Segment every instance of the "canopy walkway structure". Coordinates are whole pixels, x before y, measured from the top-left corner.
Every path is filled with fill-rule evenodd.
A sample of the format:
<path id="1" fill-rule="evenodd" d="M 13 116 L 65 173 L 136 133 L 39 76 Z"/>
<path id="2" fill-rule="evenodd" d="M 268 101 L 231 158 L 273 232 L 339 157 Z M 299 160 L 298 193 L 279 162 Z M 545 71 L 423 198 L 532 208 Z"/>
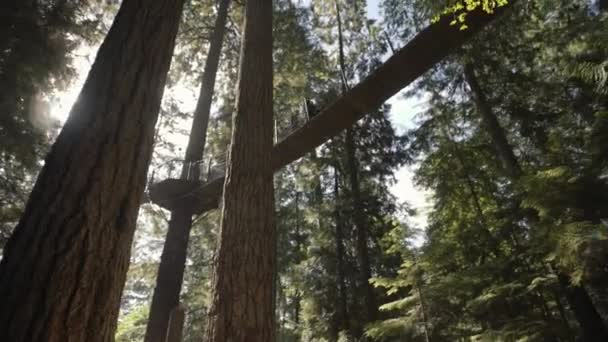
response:
<path id="1" fill-rule="evenodd" d="M 423 30 L 406 45 L 398 51 L 370 75 L 312 118 L 308 122 L 275 145 L 272 152 L 272 164 L 275 171 L 298 159 L 354 124 L 358 120 L 368 113 L 378 109 L 385 101 L 410 84 L 464 43 L 506 9 L 502 8 L 490 15 L 477 9 L 466 16 L 468 29 L 462 30 L 457 26 L 450 25 L 451 17 L 445 17 Z M 194 214 L 201 214 L 212 209 L 218 208 L 222 193 L 224 174 L 220 173 L 205 179 L 178 179 L 170 178 L 150 186 L 149 195 L 151 201 L 167 209 L 190 208 Z"/>

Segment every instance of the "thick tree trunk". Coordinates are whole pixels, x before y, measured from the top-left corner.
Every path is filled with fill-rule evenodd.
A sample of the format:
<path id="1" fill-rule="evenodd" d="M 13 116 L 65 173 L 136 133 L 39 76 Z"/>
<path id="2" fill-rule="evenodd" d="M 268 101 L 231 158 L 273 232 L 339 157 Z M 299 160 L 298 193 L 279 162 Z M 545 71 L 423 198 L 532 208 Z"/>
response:
<path id="1" fill-rule="evenodd" d="M 522 172 L 521 168 L 515 155 L 512 147 L 509 143 L 505 133 L 489 104 L 483 90 L 479 84 L 472 64 L 465 64 L 464 69 L 465 78 L 471 90 L 477 110 L 486 129 L 492 141 L 498 155 L 508 176 L 512 178 L 519 178 Z"/>
<path id="2" fill-rule="evenodd" d="M 342 217 L 338 204 L 340 196 L 339 193 L 339 177 L 338 170 L 335 168 L 334 175 L 334 202 L 336 203 L 336 207 L 334 210 L 336 232 L 335 233 L 337 268 L 337 278 L 338 294 L 336 306 L 337 310 L 336 325 L 337 331 L 350 331 L 347 304 L 347 294 L 345 278 L 345 258 L 344 235 Z"/>
<path id="3" fill-rule="evenodd" d="M 170 312 L 178 304 L 182 285 L 193 212 L 185 208 L 172 211 L 167 234 L 162 254 L 145 337 L 145 342 L 159 342 L 165 339 Z M 220 1 L 214 29 L 210 42 L 209 49 L 203 73 L 199 96 L 195 111 L 190 135 L 185 155 L 184 164 L 181 175 L 181 179 L 198 179 L 201 171 L 199 162 L 203 157 L 215 83 L 224 37 L 230 0 Z"/>
<path id="4" fill-rule="evenodd" d="M 79 97 L 62 131 L 47 158 L 33 190 L 23 216 L 5 249 L 0 269 L 0 340 L 13 342 L 58 341 L 113 341 L 122 290 L 126 276 L 138 209 L 145 184 L 147 168 L 150 160 L 155 125 L 183 4 L 183 0 L 161 0 L 143 3 L 135 0 L 125 0 L 100 50 Z"/>
<path id="5" fill-rule="evenodd" d="M 233 120 L 233 132 L 222 206 L 222 221 L 213 282 L 213 303 L 209 315 L 207 340 L 214 342 L 264 341 L 273 342 L 275 337 L 274 282 L 276 275 L 276 233 L 274 215 L 273 170 L 271 160 L 273 128 L 272 81 L 272 0 L 248 0 L 246 5 L 237 94 L 236 114 Z"/>

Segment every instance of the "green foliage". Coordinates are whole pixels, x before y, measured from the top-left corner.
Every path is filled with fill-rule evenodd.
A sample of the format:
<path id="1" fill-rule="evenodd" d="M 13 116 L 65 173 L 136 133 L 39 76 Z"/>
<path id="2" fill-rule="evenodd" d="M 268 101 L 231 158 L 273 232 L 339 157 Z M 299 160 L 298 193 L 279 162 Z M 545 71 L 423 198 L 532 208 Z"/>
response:
<path id="1" fill-rule="evenodd" d="M 480 9 L 488 14 L 494 13 L 496 9 L 510 4 L 508 0 L 460 0 L 462 1 L 457 1 L 452 5 L 447 7 L 439 14 L 438 14 L 431 19 L 432 22 L 437 22 L 443 16 L 453 16 L 454 18 L 450 23 L 450 25 L 459 25 L 459 30 L 464 30 L 468 28 L 466 21 L 466 17 L 469 11 L 470 12 Z"/>
<path id="2" fill-rule="evenodd" d="M 587 62 L 583 62 L 577 65 L 572 66 L 569 71 L 569 74 L 574 77 L 577 77 L 595 86 L 596 91 L 601 94 L 604 95 L 608 94 L 608 60 L 599 63 Z"/>
<path id="3" fill-rule="evenodd" d="M 133 309 L 129 314 L 124 316 L 119 320 L 118 327 L 116 332 L 115 339 L 118 342 L 122 342 L 143 341 L 145 334 L 147 320 L 149 311 L 149 308 L 146 304 Z"/>

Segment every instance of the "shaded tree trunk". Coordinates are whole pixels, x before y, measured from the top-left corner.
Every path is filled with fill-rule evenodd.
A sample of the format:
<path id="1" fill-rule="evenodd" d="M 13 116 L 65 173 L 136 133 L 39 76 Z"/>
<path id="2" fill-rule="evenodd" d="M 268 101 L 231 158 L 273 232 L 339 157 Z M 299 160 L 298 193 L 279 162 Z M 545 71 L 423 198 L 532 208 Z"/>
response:
<path id="1" fill-rule="evenodd" d="M 345 257 L 344 238 L 343 225 L 338 202 L 339 202 L 339 177 L 338 170 L 335 168 L 334 175 L 334 201 L 336 206 L 334 214 L 335 218 L 335 225 L 336 229 L 335 233 L 337 268 L 337 276 L 338 294 L 336 306 L 337 309 L 336 326 L 338 332 L 343 331 L 350 331 L 347 304 L 347 297 L 345 277 Z"/>
<path id="2" fill-rule="evenodd" d="M 275 341 L 274 283 L 276 276 L 276 230 L 275 226 L 273 172 L 271 156 L 273 131 L 272 72 L 272 0 L 248 0 L 246 5 L 237 94 L 236 113 L 233 119 L 233 132 L 222 206 L 222 221 L 213 282 L 213 301 L 209 316 L 207 340 L 215 342 L 233 341 Z"/>
<path id="3" fill-rule="evenodd" d="M 377 316 L 377 307 L 375 295 L 372 287 L 368 280 L 371 278 L 371 269 L 368 245 L 368 232 L 360 190 L 360 186 L 358 170 L 358 164 L 356 158 L 356 145 L 354 139 L 353 128 L 348 128 L 346 134 L 346 142 L 347 164 L 350 184 L 354 215 L 354 219 L 356 234 L 356 243 L 357 257 L 360 269 L 359 274 L 360 285 L 364 292 L 364 300 L 367 320 L 368 322 L 376 320 Z M 341 13 L 338 0 L 334 0 L 338 27 L 339 64 L 342 82 L 342 90 L 343 94 L 347 93 L 348 88 L 346 76 L 346 68 Z"/>
<path id="4" fill-rule="evenodd" d="M 124 285 L 138 210 L 146 180 L 146 174 L 151 155 L 155 125 L 183 4 L 183 0 L 159 0 L 142 5 L 142 1 L 124 0 L 108 35 L 99 50 L 95 63 L 62 131 L 47 158 L 33 190 L 23 216 L 6 247 L 0 267 L 0 340 L 13 342 L 52 341 L 113 341 L 122 290 Z"/>
<path id="5" fill-rule="evenodd" d="M 508 141 L 505 133 L 493 112 L 481 87 L 479 84 L 472 64 L 466 64 L 464 67 L 465 78 L 470 88 L 479 114 L 482 122 L 486 129 L 489 135 L 505 171 L 510 178 L 518 178 L 523 173 L 511 146 Z"/>
<path id="6" fill-rule="evenodd" d="M 182 285 L 187 255 L 187 251 L 193 212 L 186 209 L 172 211 L 167 234 L 161 258 L 146 331 L 145 342 L 159 342 L 165 339 L 170 312 L 178 304 Z M 214 29 L 210 42 L 209 49 L 203 73 L 198 101 L 195 111 L 190 135 L 185 155 L 181 178 L 193 180 L 199 179 L 201 170 L 199 162 L 203 157 L 215 83 L 223 43 L 230 0 L 220 1 Z"/>
<path id="7" fill-rule="evenodd" d="M 571 285 L 569 276 L 561 271 L 557 271 L 560 288 L 564 293 L 570 307 L 574 313 L 577 320 L 582 330 L 582 334 L 585 341 L 604 341 L 608 340 L 608 330 L 593 303 L 586 289 L 581 285 Z M 478 111 L 487 128 L 492 142 L 496 149 L 506 171 L 511 179 L 515 181 L 519 179 L 522 174 L 522 170 L 507 140 L 505 132 L 500 126 L 482 90 L 477 81 L 472 65 L 468 64 L 465 67 L 465 76 L 473 93 Z M 539 217 L 535 214 L 529 214 L 528 217 L 532 222 L 537 222 Z"/>
<path id="8" fill-rule="evenodd" d="M 348 129 L 346 136 L 346 148 L 350 187 L 352 199 L 354 220 L 356 233 L 356 246 L 358 263 L 360 268 L 359 273 L 359 277 L 360 285 L 364 292 L 364 299 L 367 321 L 370 322 L 377 319 L 377 304 L 375 294 L 372 286 L 369 282 L 371 276 L 371 265 L 368 246 L 369 237 L 360 190 L 360 186 L 358 170 L 358 164 L 356 160 L 356 149 L 352 130 Z"/>
<path id="9" fill-rule="evenodd" d="M 587 291 L 580 285 L 575 286 L 570 284 L 570 277 L 562 273 L 558 273 L 558 278 L 560 286 L 564 292 L 570 306 L 581 328 L 582 334 L 581 341 L 597 342 L 604 341 L 608 341 L 608 330 L 605 325 L 599 314 L 595 308 L 591 299 Z"/>

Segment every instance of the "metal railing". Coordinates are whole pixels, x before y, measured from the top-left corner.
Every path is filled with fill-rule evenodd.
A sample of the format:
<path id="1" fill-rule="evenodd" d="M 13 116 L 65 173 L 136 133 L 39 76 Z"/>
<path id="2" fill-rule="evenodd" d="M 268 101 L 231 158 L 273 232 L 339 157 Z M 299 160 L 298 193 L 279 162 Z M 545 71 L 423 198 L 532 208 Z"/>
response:
<path id="1" fill-rule="evenodd" d="M 168 160 L 160 164 L 155 166 L 150 177 L 149 183 L 151 184 L 163 179 L 182 179 L 192 181 L 199 181 L 205 183 L 224 176 L 226 167 L 226 151 L 216 156 L 213 156 L 205 160 L 187 161 L 177 158 Z"/>
<path id="2" fill-rule="evenodd" d="M 204 160 L 190 161 L 186 162 L 185 160 L 176 158 L 168 160 L 154 167 L 148 183 L 153 184 L 156 180 L 171 179 L 181 179 L 206 183 L 210 182 L 224 176 L 226 171 L 227 154 L 226 150 L 218 154 L 210 157 Z M 316 115 L 318 110 L 312 101 L 304 98 L 302 102 L 300 110 L 292 116 L 290 122 L 280 122 L 275 119 L 274 124 L 274 142 L 277 143 L 286 138 L 294 131 L 311 119 Z"/>

